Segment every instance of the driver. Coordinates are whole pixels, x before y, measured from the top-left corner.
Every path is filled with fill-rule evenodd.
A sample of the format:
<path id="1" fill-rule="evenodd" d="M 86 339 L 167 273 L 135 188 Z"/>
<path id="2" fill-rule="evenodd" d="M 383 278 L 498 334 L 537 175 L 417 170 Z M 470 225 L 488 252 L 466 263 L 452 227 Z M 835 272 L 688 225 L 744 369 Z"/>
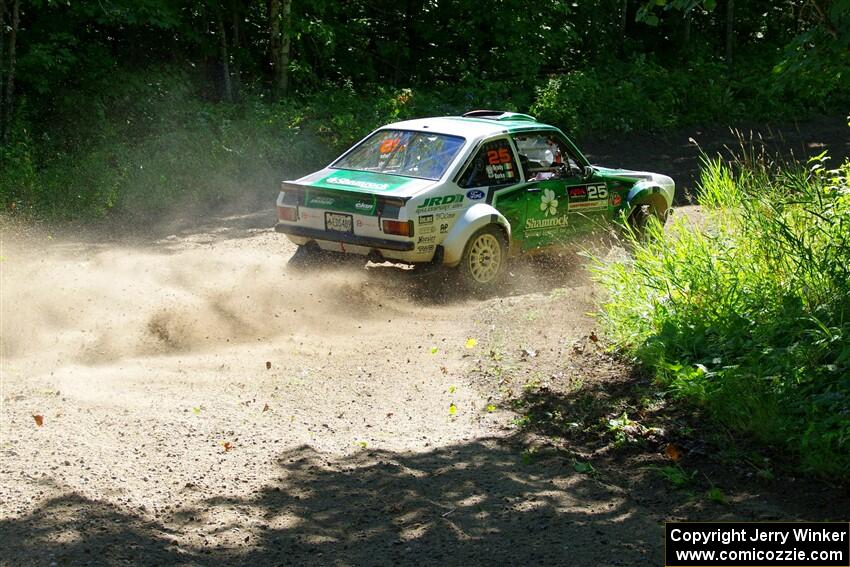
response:
<path id="1" fill-rule="evenodd" d="M 543 169 L 536 172 L 534 176 L 529 179 L 529 181 L 539 181 L 557 178 L 560 174 L 563 163 L 559 144 L 552 138 L 546 138 L 544 147 L 540 149 L 539 162 Z"/>

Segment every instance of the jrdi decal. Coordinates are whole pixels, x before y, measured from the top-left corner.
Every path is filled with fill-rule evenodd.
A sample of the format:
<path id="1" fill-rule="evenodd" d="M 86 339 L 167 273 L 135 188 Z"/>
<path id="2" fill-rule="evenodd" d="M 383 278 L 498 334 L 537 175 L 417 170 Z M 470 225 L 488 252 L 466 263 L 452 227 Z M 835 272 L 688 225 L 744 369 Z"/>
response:
<path id="1" fill-rule="evenodd" d="M 433 197 L 425 199 L 425 201 L 417 207 L 417 211 L 431 211 L 444 210 L 458 208 L 462 205 L 464 199 L 463 195 L 444 195 L 446 196 Z"/>

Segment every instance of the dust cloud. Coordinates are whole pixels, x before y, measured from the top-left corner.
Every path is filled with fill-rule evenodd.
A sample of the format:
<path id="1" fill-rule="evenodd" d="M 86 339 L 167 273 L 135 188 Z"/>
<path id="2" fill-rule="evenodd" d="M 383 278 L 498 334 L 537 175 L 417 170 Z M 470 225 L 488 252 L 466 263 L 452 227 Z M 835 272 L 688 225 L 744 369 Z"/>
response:
<path id="1" fill-rule="evenodd" d="M 364 269 L 341 267 L 314 273 L 293 272 L 286 267 L 291 250 L 273 232 L 265 247 L 242 247 L 235 241 L 171 250 L 167 246 L 142 248 L 119 246 L 75 247 L 33 238 L 5 243 L 2 284 L 3 313 L 2 328 L 3 352 L 6 357 L 37 356 L 57 362 L 99 363 L 132 356 L 203 350 L 231 343 L 262 340 L 284 334 L 350 334 L 360 320 L 393 314 L 404 297 L 389 297 L 386 290 L 370 281 Z"/>

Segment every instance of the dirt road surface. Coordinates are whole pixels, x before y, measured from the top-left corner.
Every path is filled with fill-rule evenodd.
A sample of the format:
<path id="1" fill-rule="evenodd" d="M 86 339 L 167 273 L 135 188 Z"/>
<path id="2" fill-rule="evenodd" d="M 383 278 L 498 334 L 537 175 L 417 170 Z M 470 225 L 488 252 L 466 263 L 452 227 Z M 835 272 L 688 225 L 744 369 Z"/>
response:
<path id="1" fill-rule="evenodd" d="M 837 498 L 830 488 L 787 477 L 767 481 L 746 464 L 739 469 L 711 461 L 712 450 L 689 445 L 695 487 L 675 491 L 660 472 L 667 464 L 658 443 L 669 442 L 670 432 L 626 455 L 612 448 L 610 437 L 553 438 L 544 428 L 529 428 L 516 410 L 524 403 L 557 408 L 558 419 L 582 433 L 622 411 L 620 392 L 640 390 L 642 379 L 594 341 L 596 289 L 575 254 L 516 263 L 504 288 L 490 297 L 468 297 L 449 286 L 396 269 L 352 265 L 299 273 L 286 266 L 294 247 L 272 230 L 273 210 L 252 213 L 213 219 L 149 238 L 103 239 L 98 236 L 4 225 L 2 257 L 2 379 L 0 383 L 0 565 L 476 565 L 496 562 L 515 565 L 661 565 L 664 519 L 837 519 L 847 510 L 846 496 Z M 705 485 L 721 488 L 722 499 L 704 497 Z"/>

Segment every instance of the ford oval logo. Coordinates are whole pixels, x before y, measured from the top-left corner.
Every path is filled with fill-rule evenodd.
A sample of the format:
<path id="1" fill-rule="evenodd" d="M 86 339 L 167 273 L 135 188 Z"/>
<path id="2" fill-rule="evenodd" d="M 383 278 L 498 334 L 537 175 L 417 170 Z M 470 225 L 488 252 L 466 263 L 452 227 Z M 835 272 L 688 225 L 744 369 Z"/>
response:
<path id="1" fill-rule="evenodd" d="M 483 191 L 479 190 L 475 189 L 477 190 L 471 190 L 466 193 L 467 198 L 471 200 L 479 200 L 485 197 L 485 193 Z"/>

